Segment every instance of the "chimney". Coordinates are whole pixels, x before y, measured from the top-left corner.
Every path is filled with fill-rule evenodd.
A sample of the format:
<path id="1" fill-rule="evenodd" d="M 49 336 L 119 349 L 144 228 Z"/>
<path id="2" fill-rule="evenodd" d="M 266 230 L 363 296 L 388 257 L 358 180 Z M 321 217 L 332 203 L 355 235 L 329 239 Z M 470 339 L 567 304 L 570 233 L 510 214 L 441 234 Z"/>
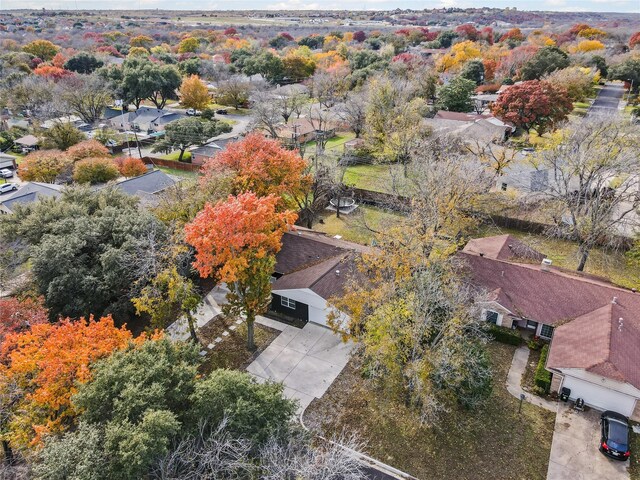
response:
<path id="1" fill-rule="evenodd" d="M 545 258 L 542 260 L 541 267 L 541 271 L 550 271 L 550 268 L 552 264 L 552 260 L 547 258 Z"/>
<path id="2" fill-rule="evenodd" d="M 614 296 L 611 302 L 613 304 L 617 304 L 618 297 Z"/>

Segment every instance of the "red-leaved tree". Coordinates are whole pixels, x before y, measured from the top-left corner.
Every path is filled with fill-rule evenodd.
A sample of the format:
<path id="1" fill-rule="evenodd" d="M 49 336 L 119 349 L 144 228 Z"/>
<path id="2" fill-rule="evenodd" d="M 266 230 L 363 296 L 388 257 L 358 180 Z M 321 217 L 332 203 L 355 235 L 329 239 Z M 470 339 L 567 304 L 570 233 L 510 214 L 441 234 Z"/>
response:
<path id="1" fill-rule="evenodd" d="M 215 204 L 206 204 L 193 221 L 185 226 L 185 240 L 196 249 L 196 259 L 194 266 L 203 278 L 212 276 L 221 282 L 225 282 L 230 290 L 227 296 L 228 303 L 224 306 L 226 313 L 233 315 L 245 315 L 248 329 L 247 344 L 250 350 L 254 349 L 254 321 L 257 315 L 264 313 L 268 308 L 271 297 L 270 278 L 274 271 L 276 253 L 280 250 L 282 235 L 291 228 L 296 219 L 296 214 L 290 211 L 278 212 L 279 198 L 273 195 L 262 197 L 250 192 L 228 198 Z"/>
<path id="2" fill-rule="evenodd" d="M 232 192 L 237 195 L 248 192 L 252 192 L 260 197 L 273 195 L 281 198 L 279 206 L 293 206 L 292 199 L 309 189 L 312 180 L 310 175 L 306 173 L 308 165 L 297 152 L 286 149 L 276 140 L 268 139 L 257 133 L 252 133 L 240 141 L 229 144 L 226 150 L 220 153 L 206 163 L 203 168 L 204 177 L 202 182 L 209 183 L 212 178 L 216 178 L 222 169 L 234 173 L 232 181 Z"/>
<path id="3" fill-rule="evenodd" d="M 557 124 L 567 119 L 568 115 L 573 110 L 573 105 L 567 93 L 566 89 L 555 86 L 545 81 L 533 80 L 524 82 L 512 86 L 499 95 L 498 99 L 491 107 L 492 113 L 499 118 L 527 131 L 532 128 L 540 135 L 556 128 Z"/>
<path id="4" fill-rule="evenodd" d="M 4 341 L 6 335 L 25 330 L 35 325 L 47 323 L 48 319 L 48 314 L 47 310 L 43 305 L 42 298 L 33 299 L 28 297 L 24 299 L 20 300 L 14 297 L 0 298 L 0 346 Z"/>

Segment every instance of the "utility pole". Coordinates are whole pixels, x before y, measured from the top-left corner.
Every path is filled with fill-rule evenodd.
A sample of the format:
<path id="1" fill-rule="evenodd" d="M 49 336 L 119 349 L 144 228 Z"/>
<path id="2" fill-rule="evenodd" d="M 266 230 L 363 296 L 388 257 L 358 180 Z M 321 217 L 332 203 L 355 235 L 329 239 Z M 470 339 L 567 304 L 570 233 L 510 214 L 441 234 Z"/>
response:
<path id="1" fill-rule="evenodd" d="M 124 116 L 125 110 L 124 105 L 124 101 L 122 100 L 116 100 L 115 103 L 116 106 L 120 106 L 121 108 L 121 115 L 122 127 L 124 131 L 124 128 L 125 123 Z M 125 129 L 125 133 L 127 145 L 127 154 L 130 155 L 130 150 L 129 139 L 128 135 Z"/>

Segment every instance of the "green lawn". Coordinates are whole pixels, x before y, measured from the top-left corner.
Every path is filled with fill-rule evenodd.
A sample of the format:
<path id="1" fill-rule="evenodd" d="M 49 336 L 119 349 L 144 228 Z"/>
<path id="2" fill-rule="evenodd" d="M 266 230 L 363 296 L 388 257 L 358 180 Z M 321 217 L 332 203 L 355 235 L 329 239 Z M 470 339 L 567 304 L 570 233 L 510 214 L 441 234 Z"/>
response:
<path id="1" fill-rule="evenodd" d="M 167 160 L 178 161 L 180 155 L 180 151 L 174 151 L 170 153 L 165 155 L 160 156 L 159 158 L 165 159 Z M 191 152 L 187 151 L 186 151 L 183 156 L 183 161 L 188 162 L 191 158 Z"/>
<path id="2" fill-rule="evenodd" d="M 403 173 L 403 166 L 395 164 L 365 164 L 347 167 L 344 176 L 344 184 L 363 189 L 388 193 L 394 193 L 394 186 L 396 190 L 402 192 L 402 185 L 405 180 Z"/>
<path id="3" fill-rule="evenodd" d="M 328 140 L 325 146 L 325 151 L 328 152 L 342 153 L 343 145 L 347 142 L 355 138 L 355 134 L 348 132 L 340 133 Z M 305 152 L 306 156 L 313 155 L 315 154 L 316 144 L 315 140 L 306 144 Z"/>
<path id="4" fill-rule="evenodd" d="M 554 265 L 569 269 L 574 270 L 578 263 L 578 247 L 574 242 L 538 235 L 534 235 L 516 230 L 490 226 L 482 228 L 476 235 L 482 237 L 507 233 L 523 240 L 528 244 L 545 255 L 552 260 Z M 626 258 L 622 252 L 608 250 L 597 248 L 591 252 L 584 272 L 604 277 L 621 286 L 629 288 L 640 288 L 640 267 L 627 262 Z"/>
<path id="5" fill-rule="evenodd" d="M 157 168 L 162 171 L 170 175 L 181 177 L 187 179 L 194 179 L 198 177 L 198 172 L 192 171 L 186 171 L 159 166 Z"/>
<path id="6" fill-rule="evenodd" d="M 353 358 L 322 398 L 313 401 L 305 413 L 305 424 L 326 434 L 354 431 L 365 441 L 367 454 L 421 479 L 492 480 L 542 480 L 546 478 L 555 414 L 528 403 L 523 403 L 522 412 L 518 413 L 518 400 L 509 394 L 504 383 L 516 347 L 492 342 L 488 347 L 494 370 L 494 384 L 493 391 L 485 406 L 473 411 L 456 408 L 443 415 L 436 428 L 419 425 L 416 413 L 397 400 L 390 398 L 362 377 L 358 357 Z"/>
<path id="7" fill-rule="evenodd" d="M 312 229 L 323 232 L 331 236 L 340 235 L 346 240 L 358 243 L 369 245 L 374 239 L 376 235 L 375 231 L 381 231 L 401 218 L 399 214 L 370 206 L 360 205 L 357 210 L 348 215 L 341 214 L 340 218 L 337 218 L 335 212 L 328 211 L 324 213 L 321 220 L 323 223 L 317 222 Z"/>

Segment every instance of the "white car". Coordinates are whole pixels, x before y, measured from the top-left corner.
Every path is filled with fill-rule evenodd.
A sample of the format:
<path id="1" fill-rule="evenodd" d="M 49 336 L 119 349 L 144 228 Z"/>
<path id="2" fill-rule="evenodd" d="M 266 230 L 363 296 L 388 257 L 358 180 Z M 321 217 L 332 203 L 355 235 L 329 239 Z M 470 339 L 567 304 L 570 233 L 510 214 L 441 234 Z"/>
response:
<path id="1" fill-rule="evenodd" d="M 191 116 L 197 116 L 201 115 L 202 112 L 200 110 L 196 110 L 192 108 L 186 110 L 186 115 Z"/>
<path id="2" fill-rule="evenodd" d="M 11 178 L 14 176 L 14 172 L 12 170 L 8 169 L 1 169 L 0 172 L 0 177 L 5 178 Z"/>
<path id="3" fill-rule="evenodd" d="M 17 184 L 7 183 L 3 183 L 5 184 L 0 184 L 0 194 L 9 193 L 7 192 L 15 191 L 19 188 Z"/>

